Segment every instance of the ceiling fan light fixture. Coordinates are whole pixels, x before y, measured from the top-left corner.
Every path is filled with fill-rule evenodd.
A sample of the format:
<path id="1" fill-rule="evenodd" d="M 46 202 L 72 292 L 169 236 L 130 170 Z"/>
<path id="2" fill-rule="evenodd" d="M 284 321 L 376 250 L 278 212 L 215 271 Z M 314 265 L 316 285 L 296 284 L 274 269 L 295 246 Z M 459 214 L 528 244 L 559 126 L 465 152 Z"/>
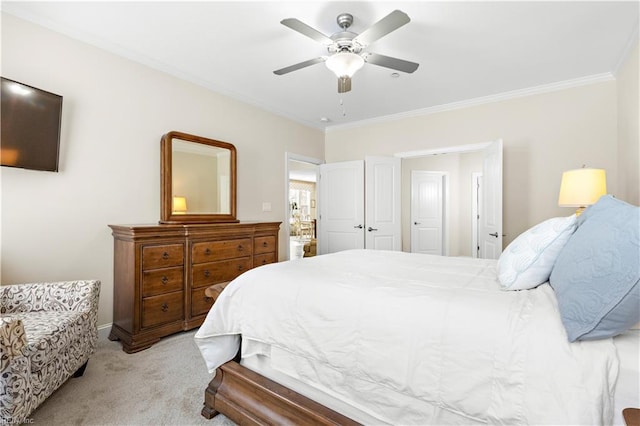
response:
<path id="1" fill-rule="evenodd" d="M 339 78 L 344 77 L 351 77 L 363 66 L 365 61 L 360 55 L 349 52 L 340 52 L 334 54 L 327 59 L 325 63 L 328 68 Z"/>
<path id="2" fill-rule="evenodd" d="M 347 76 L 343 76 L 338 78 L 338 93 L 345 93 L 350 91 L 351 89 L 351 78 Z"/>

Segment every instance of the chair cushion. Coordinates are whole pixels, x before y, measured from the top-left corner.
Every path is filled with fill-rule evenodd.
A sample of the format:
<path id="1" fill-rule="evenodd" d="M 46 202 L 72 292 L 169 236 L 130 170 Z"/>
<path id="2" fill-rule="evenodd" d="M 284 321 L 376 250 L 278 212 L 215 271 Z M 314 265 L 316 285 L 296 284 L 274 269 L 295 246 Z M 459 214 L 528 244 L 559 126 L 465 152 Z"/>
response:
<path id="1" fill-rule="evenodd" d="M 51 359 L 56 358 L 68 347 L 77 343 L 78 337 L 78 328 L 82 323 L 89 320 L 86 313 L 75 311 L 37 311 L 33 312 L 11 314 L 10 317 L 21 319 L 23 323 L 28 344 L 23 349 L 23 354 L 31 359 L 31 371 L 36 372 L 43 368 Z"/>

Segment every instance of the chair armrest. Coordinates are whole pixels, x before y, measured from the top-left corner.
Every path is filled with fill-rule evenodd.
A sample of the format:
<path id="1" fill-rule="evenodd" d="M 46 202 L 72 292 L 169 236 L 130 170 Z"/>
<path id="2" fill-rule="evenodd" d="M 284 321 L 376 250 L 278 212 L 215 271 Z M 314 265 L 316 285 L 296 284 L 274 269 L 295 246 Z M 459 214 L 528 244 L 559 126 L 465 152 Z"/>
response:
<path id="1" fill-rule="evenodd" d="M 71 281 L 44 283 L 34 283 L 9 285 L 0 287 L 0 313 L 4 314 L 8 313 L 38 311 L 90 311 L 97 312 L 100 287 L 100 280 L 85 280 L 83 281 Z"/>
<path id="2" fill-rule="evenodd" d="M 21 350 L 27 343 L 24 327 L 22 322 L 20 319 L 4 316 L 0 318 L 0 371 L 4 371 L 8 367 L 4 364 L 8 364 L 14 358 L 22 355 Z"/>

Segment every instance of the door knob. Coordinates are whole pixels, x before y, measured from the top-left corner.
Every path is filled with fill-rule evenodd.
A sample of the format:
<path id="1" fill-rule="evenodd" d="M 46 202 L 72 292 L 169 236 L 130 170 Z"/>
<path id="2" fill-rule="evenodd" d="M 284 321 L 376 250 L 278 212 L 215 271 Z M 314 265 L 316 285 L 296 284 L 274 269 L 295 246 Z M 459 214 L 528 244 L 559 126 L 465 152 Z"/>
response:
<path id="1" fill-rule="evenodd" d="M 414 225 L 420 225 L 420 223 L 418 222 L 414 222 Z"/>
<path id="2" fill-rule="evenodd" d="M 496 232 L 494 233 L 490 233 L 489 235 L 494 237 L 497 238 L 498 238 L 498 233 Z"/>
<path id="3" fill-rule="evenodd" d="M 370 232 L 373 231 L 377 231 L 378 229 L 370 227 L 369 226 L 367 230 Z"/>
<path id="4" fill-rule="evenodd" d="M 354 228 L 361 229 L 363 228 L 363 225 L 359 224 L 361 225 L 354 226 Z"/>

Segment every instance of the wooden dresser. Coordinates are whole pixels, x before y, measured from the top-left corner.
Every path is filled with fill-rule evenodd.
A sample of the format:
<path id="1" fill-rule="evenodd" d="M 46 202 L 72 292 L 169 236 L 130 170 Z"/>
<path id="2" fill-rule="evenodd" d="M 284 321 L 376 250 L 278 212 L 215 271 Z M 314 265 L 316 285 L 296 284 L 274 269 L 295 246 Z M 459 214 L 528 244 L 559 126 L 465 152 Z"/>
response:
<path id="1" fill-rule="evenodd" d="M 244 222 L 239 223 L 135 225 L 110 225 L 114 239 L 114 300 L 113 323 L 109 340 L 121 340 L 124 352 L 131 353 L 146 349 L 167 335 L 197 327 L 202 323 L 213 302 L 204 292 L 212 284 L 228 282 L 247 270 L 265 264 L 278 262 L 278 234 L 280 222 Z"/>

